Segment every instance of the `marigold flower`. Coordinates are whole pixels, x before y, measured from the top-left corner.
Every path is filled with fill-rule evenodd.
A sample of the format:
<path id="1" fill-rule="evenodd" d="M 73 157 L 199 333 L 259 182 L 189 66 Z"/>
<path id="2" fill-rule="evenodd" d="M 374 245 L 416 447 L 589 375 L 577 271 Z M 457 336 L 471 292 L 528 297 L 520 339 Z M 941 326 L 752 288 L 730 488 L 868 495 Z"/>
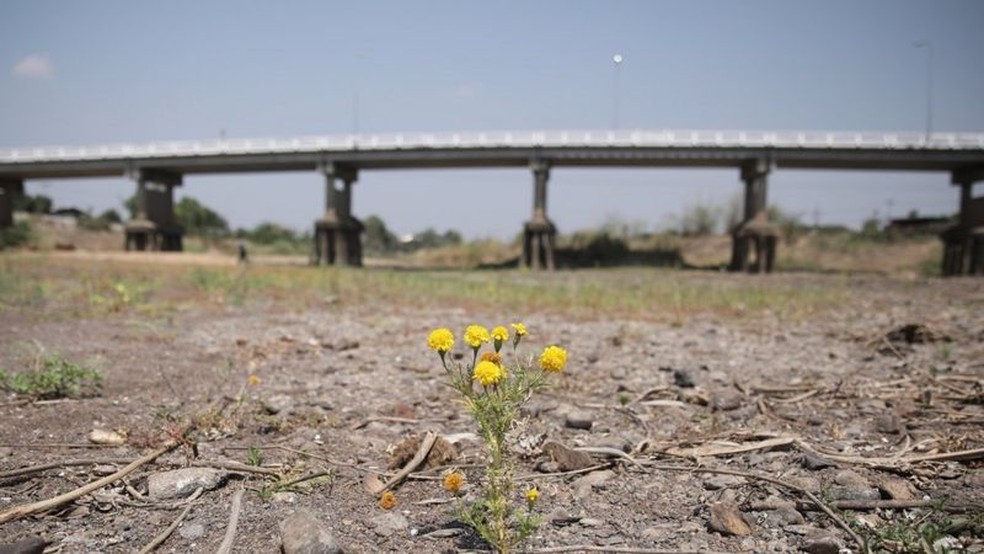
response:
<path id="1" fill-rule="evenodd" d="M 432 331 L 428 338 L 428 347 L 442 355 L 450 351 L 454 344 L 454 335 L 448 328 L 439 328 Z"/>
<path id="2" fill-rule="evenodd" d="M 469 325 L 465 331 L 464 340 L 470 347 L 477 350 L 482 344 L 490 342 L 491 338 L 487 329 L 484 327 L 477 325 Z"/>
<path id="3" fill-rule="evenodd" d="M 498 365 L 501 365 L 502 359 L 502 355 L 496 352 L 487 352 L 489 351 L 481 353 L 480 360 L 485 361 L 489 361 Z"/>
<path id="4" fill-rule="evenodd" d="M 473 372 L 473 379 L 478 381 L 485 387 L 496 384 L 505 377 L 505 370 L 499 365 L 487 360 L 483 360 L 476 365 Z"/>
<path id="5" fill-rule="evenodd" d="M 390 510 L 396 506 L 397 502 L 396 497 L 394 493 L 390 491 L 386 491 L 381 495 L 379 502 L 379 507 L 384 510 Z"/>
<path id="6" fill-rule="evenodd" d="M 494 347 L 497 353 L 499 351 L 503 343 L 509 339 L 509 333 L 507 329 L 503 326 L 498 326 L 493 328 L 491 332 L 491 336 Z"/>
<path id="7" fill-rule="evenodd" d="M 533 486 L 526 491 L 525 495 L 528 502 L 531 505 L 537 501 L 540 495 L 540 493 L 537 487 Z"/>
<path id="8" fill-rule="evenodd" d="M 465 475 L 459 471 L 453 471 L 446 474 L 443 479 L 443 485 L 445 489 L 453 494 L 457 494 L 460 490 L 465 480 Z"/>
<path id="9" fill-rule="evenodd" d="M 249 386 L 253 386 L 255 387 L 260 385 L 262 381 L 261 380 L 258 376 L 254 374 L 250 374 L 247 379 L 247 383 Z"/>
<path id="10" fill-rule="evenodd" d="M 514 331 L 513 345 L 514 349 L 519 344 L 522 338 L 527 335 L 527 331 L 526 326 L 522 323 L 517 322 L 517 323 L 510 324 Z"/>
<path id="11" fill-rule="evenodd" d="M 545 348 L 539 359 L 539 364 L 542 369 L 549 372 L 560 372 L 565 368 L 567 360 L 567 352 L 563 348 L 553 345 Z"/>

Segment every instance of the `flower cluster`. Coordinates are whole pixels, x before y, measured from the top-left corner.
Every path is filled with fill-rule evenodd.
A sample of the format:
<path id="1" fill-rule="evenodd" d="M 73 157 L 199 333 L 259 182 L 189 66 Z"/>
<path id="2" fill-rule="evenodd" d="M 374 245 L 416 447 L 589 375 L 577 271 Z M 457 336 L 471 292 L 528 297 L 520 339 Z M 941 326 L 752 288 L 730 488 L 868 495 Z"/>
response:
<path id="1" fill-rule="evenodd" d="M 491 331 L 480 325 L 467 325 L 463 334 L 463 342 L 472 352 L 470 363 L 460 364 L 447 354 L 454 348 L 455 336 L 448 328 L 437 328 L 428 335 L 427 346 L 438 354 L 452 386 L 475 420 L 488 454 L 479 498 L 465 508 L 464 497 L 459 497 L 461 519 L 472 527 L 501 554 L 507 552 L 535 530 L 539 520 L 534 511 L 534 506 L 541 493 L 535 486 L 515 495 L 512 465 L 508 450 L 507 433 L 519 416 L 521 407 L 534 392 L 547 386 L 546 375 L 563 372 L 567 364 L 567 351 L 556 345 L 546 346 L 538 358 L 521 359 L 517 349 L 529 332 L 523 323 L 513 323 L 509 326 L 495 326 Z M 456 470 L 445 475 L 443 481 L 444 489 L 458 497 L 466 475 Z M 502 348 L 506 343 L 512 346 L 511 363 L 506 363 Z M 518 503 L 525 503 L 525 510 L 516 507 Z M 482 350 L 485 345 L 490 345 L 492 349 Z"/>

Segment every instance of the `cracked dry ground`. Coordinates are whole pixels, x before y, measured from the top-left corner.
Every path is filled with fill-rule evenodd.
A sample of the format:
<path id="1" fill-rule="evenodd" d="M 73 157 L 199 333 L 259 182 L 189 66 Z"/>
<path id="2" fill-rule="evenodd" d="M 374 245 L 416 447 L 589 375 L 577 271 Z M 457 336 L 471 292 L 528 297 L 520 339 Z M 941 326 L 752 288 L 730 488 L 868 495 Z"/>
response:
<path id="1" fill-rule="evenodd" d="M 420 470 L 396 488 L 397 508 L 381 511 L 364 482 L 393 475 L 389 455 L 409 436 L 434 430 L 455 444 L 455 457 L 446 463 L 465 469 L 470 484 L 464 495 L 475 495 L 482 455 L 471 421 L 453 399 L 436 356 L 424 345 L 427 333 L 436 326 L 494 325 L 523 320 L 530 330 L 527 351 L 555 342 L 569 348 L 569 365 L 550 390 L 533 398 L 515 431 L 518 478 L 539 486 L 543 523 L 526 545 L 531 550 L 605 551 L 858 552 L 860 538 L 874 551 L 943 551 L 947 548 L 982 552 L 984 317 L 984 283 L 980 280 L 905 280 L 793 275 L 759 277 L 638 271 L 634 277 L 696 282 L 708 290 L 761 285 L 792 291 L 833 290 L 831 306 L 799 310 L 638 311 L 631 319 L 602 311 L 570 313 L 484 304 L 434 305 L 425 298 L 403 303 L 332 298 L 304 305 L 262 299 L 235 306 L 207 301 L 158 312 L 125 307 L 120 312 L 75 316 L 65 307 L 10 304 L 0 315 L 0 365 L 13 372 L 26 366 L 39 345 L 69 360 L 87 360 L 105 374 L 101 396 L 57 402 L 28 402 L 9 394 L 0 407 L 0 511 L 57 496 L 113 472 L 167 441 L 183 424 L 196 424 L 186 443 L 121 480 L 51 511 L 0 524 L 0 544 L 39 534 L 57 552 L 133 552 L 145 546 L 189 507 L 179 527 L 157 548 L 158 552 L 215 552 L 225 535 L 234 493 L 246 488 L 232 552 L 280 552 L 280 522 L 299 509 L 310 511 L 346 552 L 454 552 L 483 549 L 479 540 L 456 524 L 438 469 Z M 145 497 L 149 476 L 189 465 L 215 466 L 229 477 L 191 501 Z M 589 281 L 603 290 L 613 271 L 543 275 L 545 282 Z M 86 445 L 92 429 L 124 431 L 128 442 L 117 446 Z M 44 463 L 93 460 L 14 477 L 9 471 Z M 587 447 L 594 470 L 579 472 L 567 449 Z M 276 484 L 320 472 L 328 475 L 278 489 Z M 811 494 L 850 528 L 848 532 L 814 504 Z M 532 279 L 529 274 L 507 274 L 497 279 Z M 266 467 L 272 475 L 245 470 Z M 770 479 L 716 472 L 726 470 Z"/>

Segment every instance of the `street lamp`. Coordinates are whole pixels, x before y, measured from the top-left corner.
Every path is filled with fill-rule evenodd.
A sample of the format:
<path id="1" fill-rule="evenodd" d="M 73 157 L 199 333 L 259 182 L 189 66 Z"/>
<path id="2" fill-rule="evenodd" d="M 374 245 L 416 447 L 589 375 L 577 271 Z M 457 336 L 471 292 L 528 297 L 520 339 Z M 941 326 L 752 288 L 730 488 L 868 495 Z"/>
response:
<path id="1" fill-rule="evenodd" d="M 927 52 L 927 70 L 926 93 L 926 120 L 925 141 L 928 146 L 930 140 L 932 129 L 932 115 L 933 93 L 933 72 L 934 56 L 933 43 L 929 41 L 921 41 L 914 44 L 915 48 L 925 48 Z"/>
<path id="2" fill-rule="evenodd" d="M 613 86 L 613 129 L 617 130 L 619 126 L 619 69 L 624 60 L 623 54 L 617 53 L 612 58 L 614 63 Z"/>

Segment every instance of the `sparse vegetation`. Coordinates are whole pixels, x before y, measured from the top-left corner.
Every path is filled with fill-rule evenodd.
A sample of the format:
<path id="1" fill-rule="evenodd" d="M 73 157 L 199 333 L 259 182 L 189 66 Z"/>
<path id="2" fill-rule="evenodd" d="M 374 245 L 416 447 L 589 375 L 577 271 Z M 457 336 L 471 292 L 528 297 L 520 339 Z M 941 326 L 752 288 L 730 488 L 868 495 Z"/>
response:
<path id="1" fill-rule="evenodd" d="M 17 394 L 40 400 L 47 400 L 65 398 L 79 398 L 99 395 L 103 375 L 97 370 L 73 363 L 57 356 L 49 356 L 41 359 L 36 369 L 9 374 L 0 367 L 0 387 Z"/>

